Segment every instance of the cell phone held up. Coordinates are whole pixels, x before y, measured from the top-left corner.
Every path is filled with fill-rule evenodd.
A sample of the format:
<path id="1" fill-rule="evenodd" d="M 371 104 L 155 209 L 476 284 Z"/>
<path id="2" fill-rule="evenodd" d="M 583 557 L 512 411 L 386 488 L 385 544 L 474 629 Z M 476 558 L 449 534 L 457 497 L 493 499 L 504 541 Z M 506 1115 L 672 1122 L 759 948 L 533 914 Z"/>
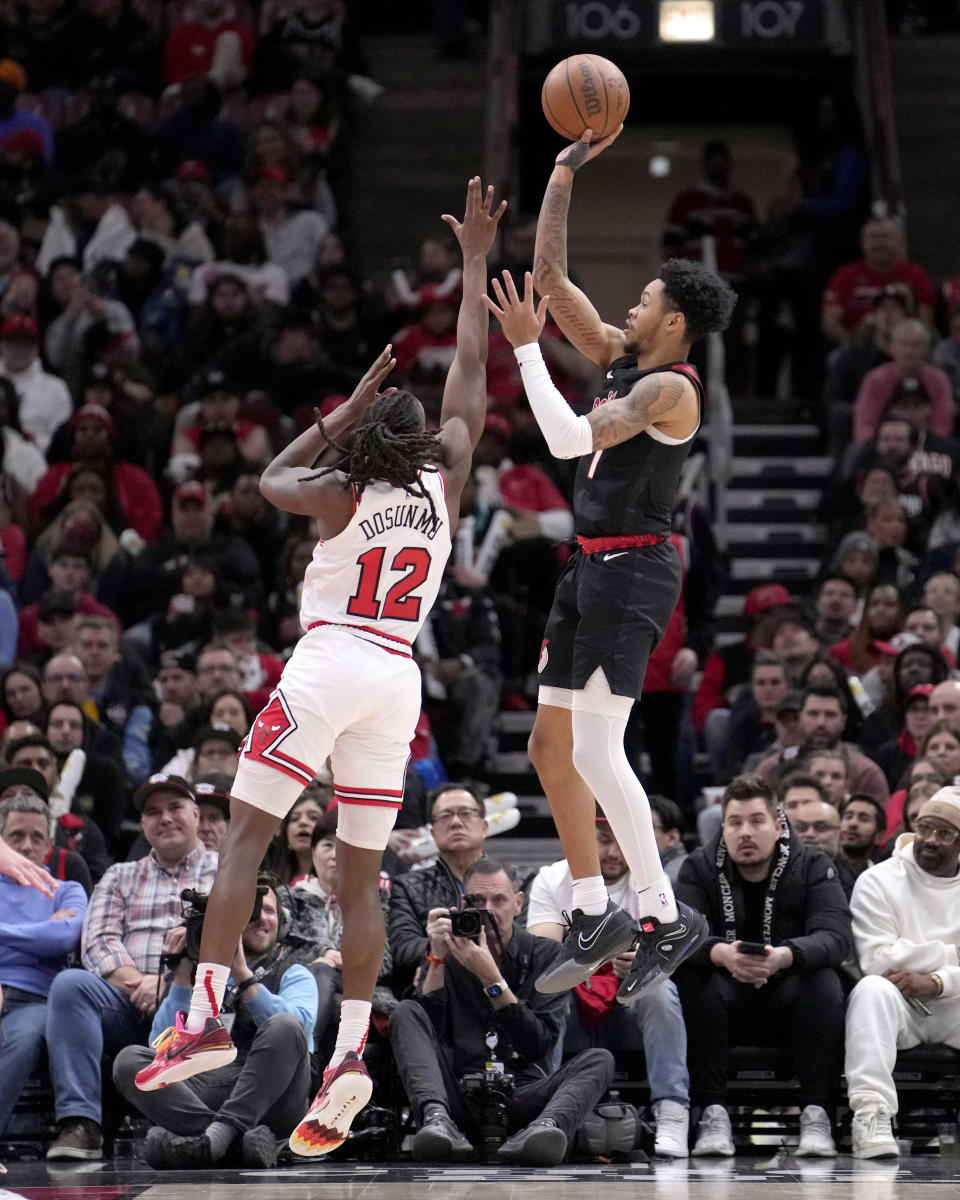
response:
<path id="1" fill-rule="evenodd" d="M 745 941 L 740 941 L 738 947 L 738 952 L 742 954 L 761 957 L 765 956 L 766 948 L 764 944 L 760 943 Z"/>

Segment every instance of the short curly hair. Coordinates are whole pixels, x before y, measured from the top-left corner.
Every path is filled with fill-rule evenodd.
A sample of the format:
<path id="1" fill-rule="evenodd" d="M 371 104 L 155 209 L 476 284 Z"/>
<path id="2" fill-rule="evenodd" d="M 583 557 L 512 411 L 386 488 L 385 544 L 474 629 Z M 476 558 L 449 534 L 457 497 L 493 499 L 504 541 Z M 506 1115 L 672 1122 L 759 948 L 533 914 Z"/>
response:
<path id="1" fill-rule="evenodd" d="M 681 258 L 676 258 L 663 262 L 657 275 L 664 285 L 664 302 L 667 308 L 681 312 L 686 320 L 687 340 L 691 345 L 710 332 L 722 332 L 729 325 L 737 299 L 735 291 L 714 272 L 698 262 Z"/>

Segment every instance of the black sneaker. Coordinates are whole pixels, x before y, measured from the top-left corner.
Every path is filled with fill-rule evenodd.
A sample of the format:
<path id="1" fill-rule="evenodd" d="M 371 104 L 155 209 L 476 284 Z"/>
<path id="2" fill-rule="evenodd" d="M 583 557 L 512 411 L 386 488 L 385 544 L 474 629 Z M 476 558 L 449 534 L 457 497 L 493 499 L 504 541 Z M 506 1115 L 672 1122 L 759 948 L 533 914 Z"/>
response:
<path id="1" fill-rule="evenodd" d="M 640 924 L 641 936 L 633 966 L 617 992 L 617 1001 L 626 1006 L 638 999 L 645 989 L 661 977 L 669 977 L 681 963 L 696 951 L 708 935 L 708 923 L 700 913 L 681 902 L 677 902 L 679 918 L 676 922 L 666 925 L 651 917 L 642 918 Z"/>
<path id="2" fill-rule="evenodd" d="M 551 1118 L 542 1118 L 535 1121 L 506 1140 L 497 1150 L 498 1161 L 535 1166 L 556 1166 L 564 1161 L 567 1151 L 567 1137 Z"/>
<path id="3" fill-rule="evenodd" d="M 423 1124 L 414 1136 L 411 1147 L 411 1156 L 416 1161 L 427 1161 L 448 1162 L 463 1161 L 473 1156 L 474 1148 L 472 1144 L 453 1122 L 447 1112 L 434 1112 L 424 1118 Z"/>
<path id="4" fill-rule="evenodd" d="M 172 1164 L 168 1151 L 175 1139 L 175 1135 L 162 1127 L 155 1126 L 150 1128 L 147 1134 L 143 1150 L 143 1159 L 153 1170 L 165 1170 L 170 1168 Z"/>
<path id="5" fill-rule="evenodd" d="M 534 986 L 540 993 L 554 993 L 566 991 L 587 980 L 605 963 L 635 946 L 640 936 L 635 922 L 609 899 L 604 914 L 587 915 L 580 909 L 574 910 L 570 919 L 570 924 L 559 953 L 549 968 L 538 977 Z"/>
<path id="6" fill-rule="evenodd" d="M 242 1161 L 244 1168 L 271 1169 L 276 1165 L 278 1153 L 278 1140 L 271 1129 L 265 1125 L 259 1125 L 243 1133 L 242 1141 Z"/>

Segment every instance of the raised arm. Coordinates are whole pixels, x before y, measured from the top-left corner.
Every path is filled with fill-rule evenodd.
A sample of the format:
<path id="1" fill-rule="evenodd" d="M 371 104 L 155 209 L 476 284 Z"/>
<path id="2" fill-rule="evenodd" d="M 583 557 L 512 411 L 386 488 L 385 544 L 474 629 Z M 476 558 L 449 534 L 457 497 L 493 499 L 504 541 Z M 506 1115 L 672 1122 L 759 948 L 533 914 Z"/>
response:
<path id="1" fill-rule="evenodd" d="M 468 440 L 470 455 L 483 432 L 487 400 L 486 372 L 489 318 L 484 304 L 487 282 L 486 261 L 507 203 L 503 201 L 493 210 L 494 190 L 492 186 L 483 191 L 480 177 L 469 180 L 464 218 L 461 222 L 448 213 L 441 217 L 452 229 L 460 245 L 463 257 L 462 295 L 458 317 L 455 356 L 445 382 L 441 413 L 441 438 L 447 451 L 458 459 L 465 457 L 464 431 Z M 455 465 L 448 457 L 447 466 Z"/>
<path id="2" fill-rule="evenodd" d="M 300 515 L 322 516 L 327 492 L 335 482 L 333 476 L 307 483 L 303 482 L 304 470 L 311 468 L 330 446 L 357 422 L 378 394 L 379 386 L 396 365 L 391 353 L 391 346 L 387 345 L 362 378 L 347 401 L 323 419 L 321 432 L 319 412 L 315 409 L 317 423 L 298 436 L 269 463 L 260 477 L 260 491 L 267 500 L 282 510 Z"/>
<path id="3" fill-rule="evenodd" d="M 567 147 L 558 156 L 544 195 L 537 226 L 533 273 L 535 286 L 541 295 L 549 295 L 549 311 L 566 337 L 588 359 L 604 367 L 623 353 L 623 331 L 602 321 L 598 312 L 583 292 L 570 281 L 567 271 L 567 221 L 574 174 L 578 168 L 598 155 L 620 135 L 621 127 L 594 144 L 592 130 L 587 130 L 581 139 Z"/>
<path id="4" fill-rule="evenodd" d="M 538 344 L 550 298 L 545 295 L 535 308 L 531 273 L 526 274 L 523 298 L 519 296 L 510 273 L 505 270 L 502 285 L 495 277 L 491 282 L 500 307 L 485 297 L 485 304 L 499 320 L 505 336 L 514 347 L 528 400 L 551 452 L 555 457 L 567 459 L 592 453 L 625 441 L 653 425 L 669 436 L 682 439 L 694 432 L 699 420 L 698 398 L 692 383 L 683 375 L 666 371 L 642 377 L 627 395 L 595 407 L 587 416 L 576 416 L 550 378 Z"/>

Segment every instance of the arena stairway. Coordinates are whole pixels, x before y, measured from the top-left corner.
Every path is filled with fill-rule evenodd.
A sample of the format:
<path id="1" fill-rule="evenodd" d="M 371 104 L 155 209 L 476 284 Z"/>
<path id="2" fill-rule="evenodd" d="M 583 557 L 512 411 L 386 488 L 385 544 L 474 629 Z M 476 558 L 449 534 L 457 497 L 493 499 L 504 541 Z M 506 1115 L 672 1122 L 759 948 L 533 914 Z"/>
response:
<path id="1" fill-rule="evenodd" d="M 826 552 L 825 531 L 815 522 L 821 492 L 834 463 L 820 452 L 820 430 L 814 424 L 741 424 L 734 427 L 734 452 L 731 477 L 727 491 L 728 521 L 726 535 L 729 569 L 725 590 L 718 603 L 718 644 L 726 644 L 743 636 L 745 629 L 743 610 L 745 595 L 751 588 L 766 583 L 781 583 L 801 605 L 807 600 Z M 526 753 L 526 743 L 533 721 L 533 712 L 500 713 L 497 745 L 489 774 L 491 791 L 515 791 L 523 818 L 519 833 L 526 838 L 553 838 L 555 833 L 544 796 Z M 709 767 L 704 756 L 698 756 L 697 774 L 709 783 Z"/>
<path id="2" fill-rule="evenodd" d="M 486 63 L 484 50 L 479 44 L 466 60 L 439 59 L 435 39 L 428 35 L 398 33 L 365 36 L 364 47 L 373 79 L 385 90 L 373 103 L 355 105 L 354 143 L 350 148 L 352 175 L 349 217 L 361 269 L 382 276 L 384 268 L 413 267 L 420 241 L 426 234 L 447 234 L 439 214 L 462 211 L 466 181 L 483 168 Z"/>
<path id="3" fill-rule="evenodd" d="M 745 630 L 743 608 L 746 592 L 763 583 L 781 583 L 801 604 L 806 601 L 818 575 L 826 547 L 824 529 L 815 522 L 821 493 L 834 461 L 820 452 L 820 430 L 813 424 L 742 424 L 734 426 L 734 453 L 728 490 L 726 542 L 729 564 L 727 582 L 717 608 L 719 645 L 741 638 Z"/>

